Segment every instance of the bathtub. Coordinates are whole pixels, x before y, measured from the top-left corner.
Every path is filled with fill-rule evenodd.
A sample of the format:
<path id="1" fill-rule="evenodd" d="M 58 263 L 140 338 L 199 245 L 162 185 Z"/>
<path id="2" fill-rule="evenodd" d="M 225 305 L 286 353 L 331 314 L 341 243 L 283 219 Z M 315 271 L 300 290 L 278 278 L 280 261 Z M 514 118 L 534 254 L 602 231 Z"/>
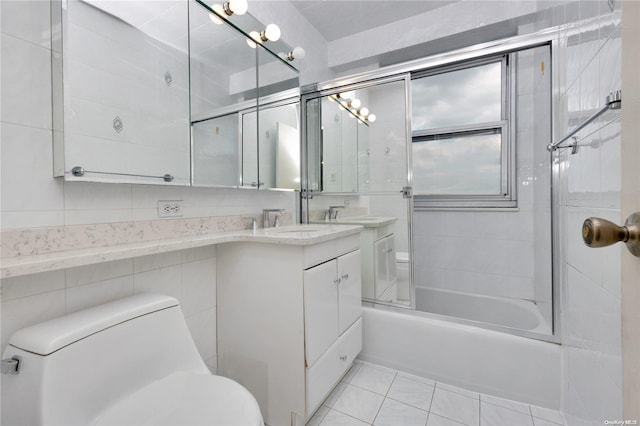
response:
<path id="1" fill-rule="evenodd" d="M 530 301 L 509 299 L 501 297 L 484 296 L 468 293 L 420 287 L 415 288 L 416 310 L 436 314 L 494 325 L 546 335 L 551 335 L 552 330 L 534 303 Z"/>
<path id="2" fill-rule="evenodd" d="M 561 351 L 559 345 L 552 343 L 439 319 L 432 315 L 408 309 L 363 303 L 363 349 L 359 357 L 363 360 L 479 392 L 554 409 L 560 409 L 561 375 Z"/>

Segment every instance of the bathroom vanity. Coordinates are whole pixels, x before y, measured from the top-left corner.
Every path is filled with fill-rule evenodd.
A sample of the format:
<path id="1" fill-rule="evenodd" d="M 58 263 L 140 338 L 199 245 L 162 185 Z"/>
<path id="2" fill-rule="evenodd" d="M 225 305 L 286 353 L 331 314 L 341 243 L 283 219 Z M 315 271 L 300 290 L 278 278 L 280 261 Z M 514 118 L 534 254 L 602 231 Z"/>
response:
<path id="1" fill-rule="evenodd" d="M 221 232 L 196 233 L 177 238 L 136 241 L 99 247 L 79 247 L 72 250 L 61 249 L 77 240 L 50 239 L 49 235 L 62 235 L 62 230 L 53 228 L 45 234 L 31 234 L 26 231 L 5 233 L 4 250 L 11 246 L 15 251 L 13 257 L 3 258 L 1 273 L 2 278 L 26 275 L 204 246 L 216 245 L 218 374 L 235 379 L 246 387 L 256 398 L 267 423 L 273 426 L 288 425 L 304 425 L 349 368 L 362 347 L 360 233 L 363 227 L 351 225 L 320 224 L 316 225 L 297 225 L 255 230 L 240 229 Z M 129 224 L 127 236 L 140 238 L 144 233 L 132 232 Z M 41 247 L 25 243 L 33 240 L 48 242 Z M 91 227 L 87 235 L 102 235 Z M 224 220 L 217 224 L 222 227 L 234 224 Z M 198 226 L 190 228 L 194 232 L 205 224 L 198 220 Z"/>
<path id="2" fill-rule="evenodd" d="M 360 235 L 362 275 L 362 295 L 363 299 L 380 300 L 384 297 L 390 297 L 394 300 L 395 296 L 388 294 L 394 291 L 397 282 L 395 238 L 395 223 L 398 219 L 394 217 L 370 216 L 343 217 L 329 222 L 344 225 L 359 225 L 364 227 Z"/>
<path id="3" fill-rule="evenodd" d="M 217 283 L 218 372 L 239 382 L 250 390 L 259 403 L 266 422 L 273 426 L 304 425 L 349 368 L 362 347 L 360 239 L 360 227 L 311 225 L 305 227 L 278 228 L 268 232 L 279 233 L 283 238 L 269 242 L 234 242 L 218 246 Z M 325 232 L 324 238 L 313 236 Z"/>

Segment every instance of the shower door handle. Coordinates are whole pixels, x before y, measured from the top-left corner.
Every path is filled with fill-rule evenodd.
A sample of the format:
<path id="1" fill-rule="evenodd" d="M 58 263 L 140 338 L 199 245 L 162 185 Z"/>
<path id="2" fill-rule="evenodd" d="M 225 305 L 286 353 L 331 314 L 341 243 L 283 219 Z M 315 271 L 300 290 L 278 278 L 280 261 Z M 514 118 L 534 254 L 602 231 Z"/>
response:
<path id="1" fill-rule="evenodd" d="M 583 240 L 586 245 L 593 248 L 605 247 L 620 242 L 624 242 L 631 253 L 635 256 L 640 257 L 640 213 L 634 213 L 627 218 L 624 226 L 619 226 L 614 223 L 604 219 L 592 217 L 585 220 L 583 224 L 582 233 Z"/>

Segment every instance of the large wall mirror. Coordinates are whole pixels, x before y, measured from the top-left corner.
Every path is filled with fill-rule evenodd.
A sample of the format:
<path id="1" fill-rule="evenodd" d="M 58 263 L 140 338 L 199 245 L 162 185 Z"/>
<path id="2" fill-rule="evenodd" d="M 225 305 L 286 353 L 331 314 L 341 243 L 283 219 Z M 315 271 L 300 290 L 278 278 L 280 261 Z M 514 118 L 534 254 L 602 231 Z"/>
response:
<path id="1" fill-rule="evenodd" d="M 257 34 L 265 26 L 249 14 L 227 16 L 199 0 L 150 2 L 131 1 L 103 2 L 72 0 L 52 0 L 52 15 L 60 34 L 54 34 L 54 93 L 55 175 L 70 180 L 226 187 L 299 189 L 298 62 L 286 57 L 292 48 L 281 40 L 263 42 Z M 285 162 L 298 153 L 296 162 Z"/>
<path id="2" fill-rule="evenodd" d="M 54 117 L 55 175 L 75 180 L 185 185 L 190 184 L 190 147 L 189 86 L 188 3 L 183 1 L 145 2 L 126 1 L 113 2 L 53 1 L 52 16 L 61 20 L 62 25 L 52 27 L 63 32 L 53 37 Z"/>

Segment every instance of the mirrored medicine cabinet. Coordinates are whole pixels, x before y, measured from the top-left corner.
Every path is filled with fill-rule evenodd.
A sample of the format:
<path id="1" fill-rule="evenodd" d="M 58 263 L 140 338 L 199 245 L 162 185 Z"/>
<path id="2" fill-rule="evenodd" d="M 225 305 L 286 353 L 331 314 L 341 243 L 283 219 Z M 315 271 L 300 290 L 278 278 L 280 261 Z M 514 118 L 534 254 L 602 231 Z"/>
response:
<path id="1" fill-rule="evenodd" d="M 54 121 L 54 174 L 66 180 L 263 189 L 271 188 L 300 189 L 298 60 L 287 60 L 285 55 L 293 49 L 281 40 L 255 44 L 248 33 L 265 27 L 250 14 L 225 16 L 199 0 L 150 2 L 131 1 L 101 2 L 74 0 L 52 0 Z"/>

